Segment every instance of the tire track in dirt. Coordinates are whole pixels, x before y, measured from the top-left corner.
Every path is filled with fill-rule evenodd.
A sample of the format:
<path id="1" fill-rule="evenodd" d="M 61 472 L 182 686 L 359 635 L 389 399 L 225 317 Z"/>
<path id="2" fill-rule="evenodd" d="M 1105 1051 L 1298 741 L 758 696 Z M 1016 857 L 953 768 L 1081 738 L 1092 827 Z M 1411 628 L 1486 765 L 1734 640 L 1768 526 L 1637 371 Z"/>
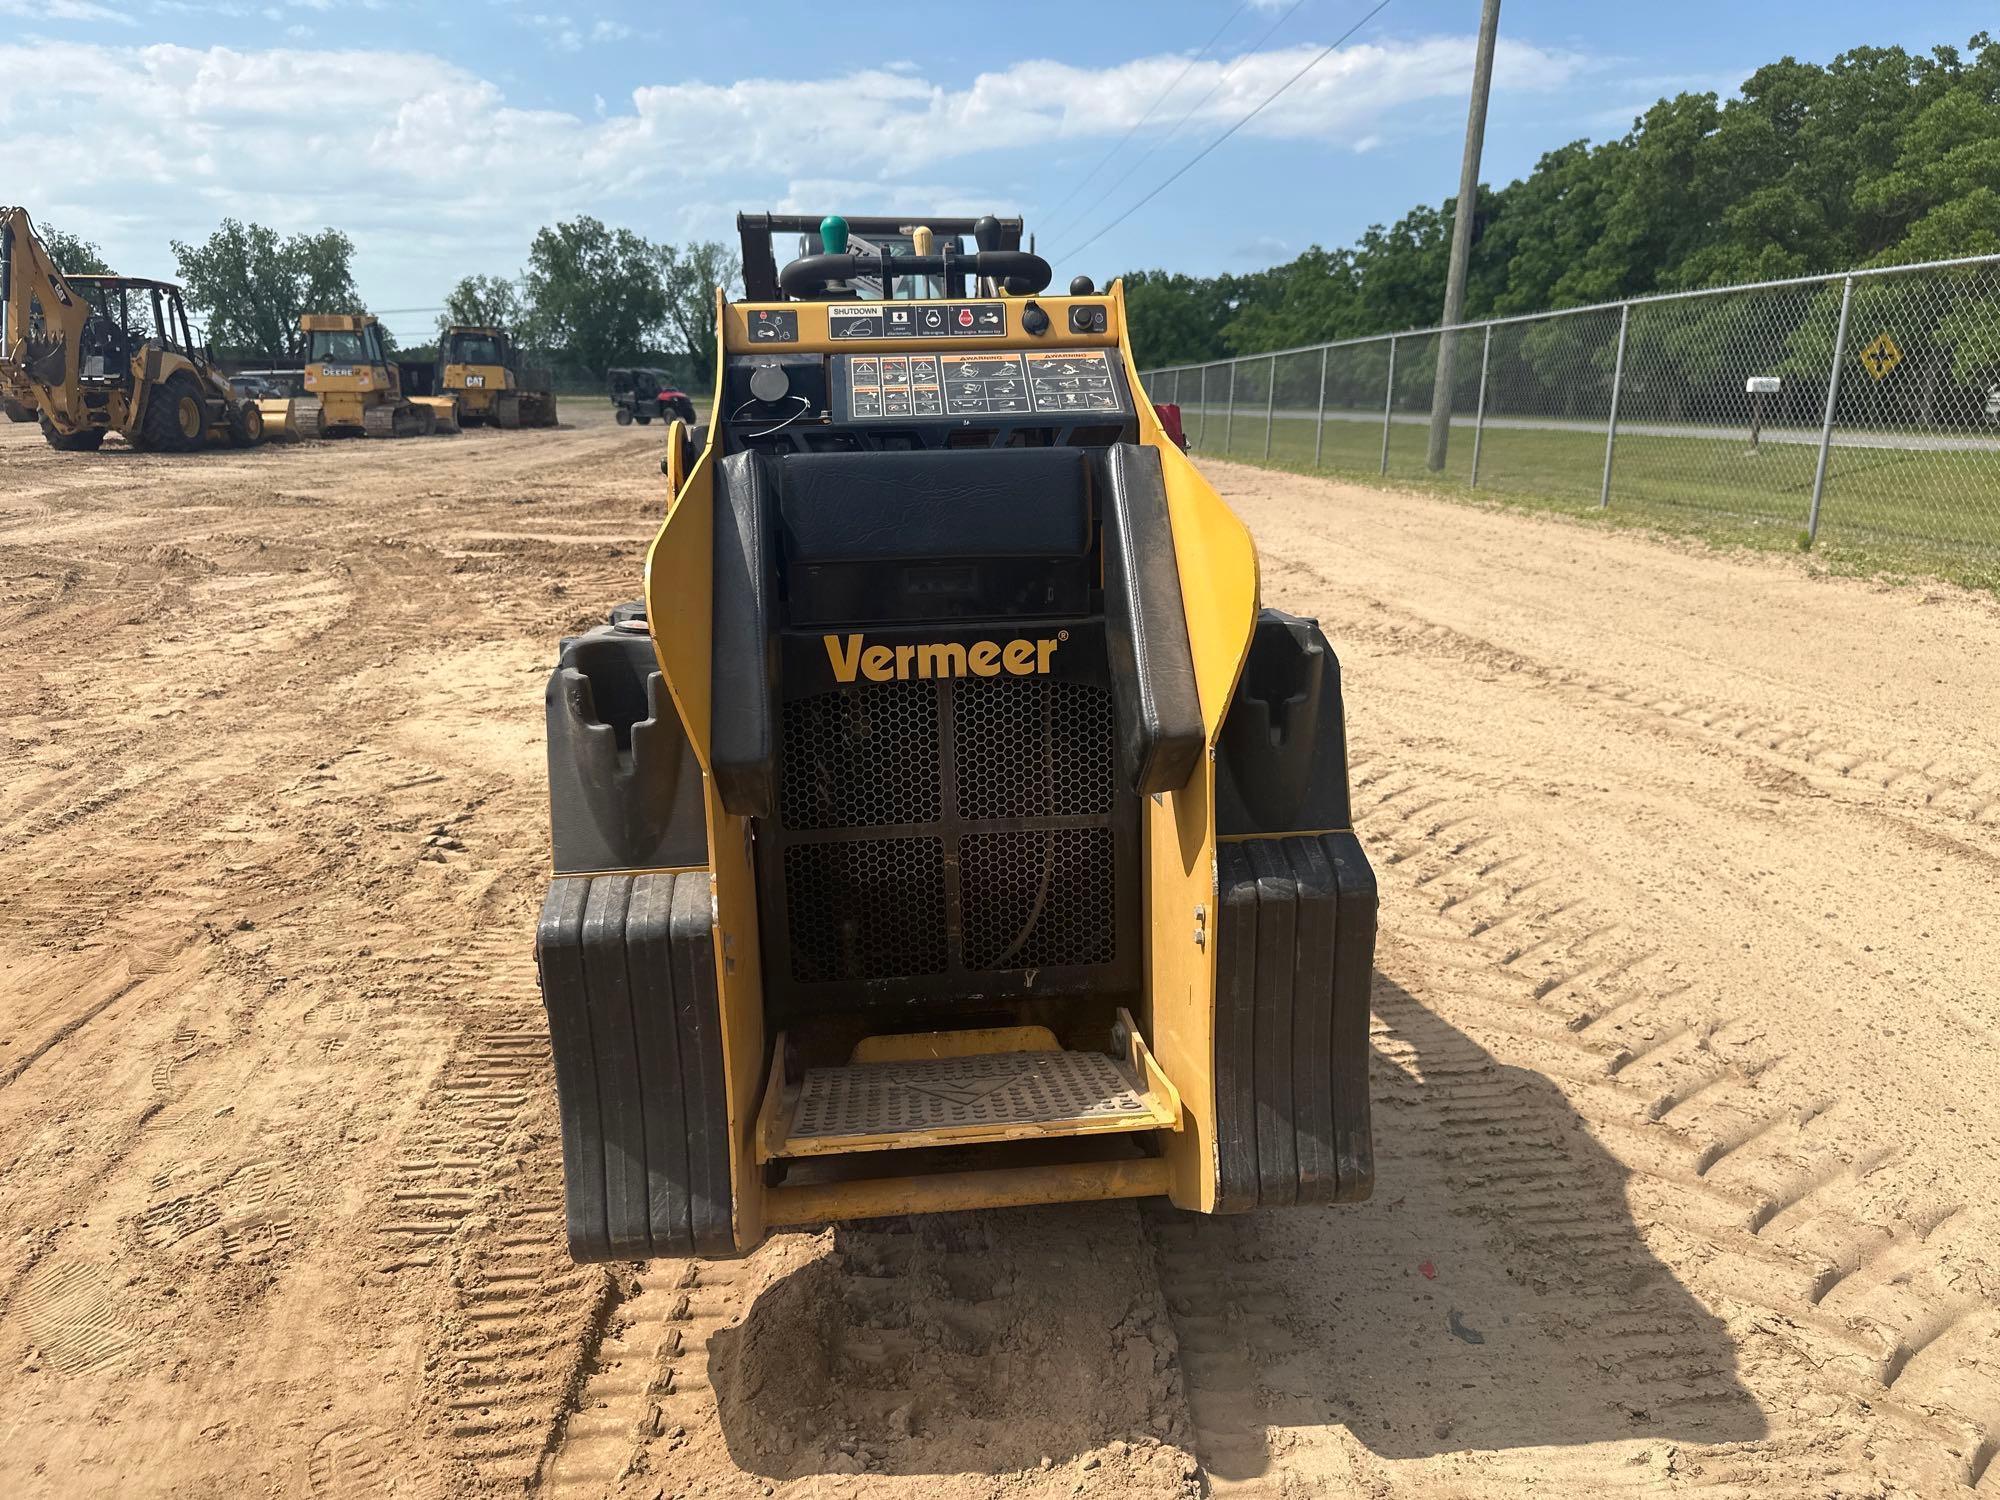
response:
<path id="1" fill-rule="evenodd" d="M 556 1124 L 529 949 L 542 860 L 539 682 L 555 640 L 631 593 L 659 504 L 656 442 L 603 426 L 540 435 L 87 464 L 0 433 L 13 490 L 0 498 L 0 637 L 28 666 L 7 730 L 0 825 L 41 834 L 0 848 L 0 1068 L 111 995 L 0 1092 L 0 1358 L 14 1359 L 3 1487 L 40 1500 L 51 1476 L 132 1495 L 617 1493 L 970 1496 L 1618 1493 L 1993 1495 L 1998 1489 L 1989 1176 L 1970 1151 L 1947 1160 L 1869 1087 L 1858 1038 L 1937 1070 L 1992 1055 L 1976 993 L 1928 1028 L 1923 1007 L 1957 972 L 1850 915 L 1821 966 L 1801 938 L 1764 950 L 1777 912 L 1742 871 L 1792 845 L 1831 860 L 1869 838 L 1923 856 L 1939 935 L 1966 944 L 1967 870 L 1991 859 L 1984 741 L 1915 706 L 1855 713 L 1769 650 L 1746 668 L 1715 636 L 1646 653 L 1621 613 L 1563 632 L 1548 620 L 1604 607 L 1585 564 L 1520 556 L 1546 545 L 1534 524 L 1397 499 L 1345 529 L 1257 513 L 1274 595 L 1306 588 L 1348 657 L 1362 832 L 1385 882 L 1376 1043 L 1381 1192 L 1360 1208 L 1211 1222 L 1121 1205 L 857 1225 L 778 1238 L 741 1263 L 576 1269 L 562 1251 Z M 1743 582 L 1782 575 L 1603 542 L 1629 568 L 1619 609 L 1655 596 L 1728 619 Z M 1904 633 L 1882 604 L 1827 584 L 1825 595 L 1926 671 L 1978 621 L 1952 604 L 1949 630 Z M 1740 858 L 1715 898 L 1639 865 L 1648 839 L 1705 859 L 1710 835 Z M 1959 1121 L 1932 1115 L 1940 1139 L 1974 1139 L 1985 1117 L 1958 1091 Z M 1433 576 L 1508 613 L 1491 631 Z M 1712 829 L 1670 811 L 1708 801 Z"/>
<path id="2" fill-rule="evenodd" d="M 770 1492 L 919 1496 L 933 1494 L 941 1476 L 965 1473 L 1025 1495 L 1182 1495 L 1198 1483 L 1174 1340 L 1133 1208 L 1116 1203 L 1076 1209 L 871 1221 L 808 1234 L 780 1234 L 742 1262 L 667 1261 L 618 1272 L 619 1300 L 541 1484 L 552 1496 L 639 1496 L 683 1492 L 753 1496 Z"/>
<path id="3" fill-rule="evenodd" d="M 1367 612 L 1343 616 L 1339 632 L 1345 641 L 1363 641 L 1389 654 L 1423 654 L 1585 696 L 1662 728 L 1691 733 L 1762 763 L 1794 772 L 1814 784 L 1881 799 L 1893 805 L 1932 811 L 1951 819 L 1982 826 L 2000 826 L 2000 767 L 1951 752 L 1917 760 L 1897 748 L 1854 737 L 1837 725 L 1803 717 L 1772 718 L 1748 706 L 1709 696 L 1669 695 L 1586 671 L 1555 666 L 1376 600 Z M 1287 570 L 1309 577 L 1315 586 L 1330 587 L 1329 581 L 1294 561 Z"/>
<path id="4" fill-rule="evenodd" d="M 1420 769 L 1363 774 L 1361 801 L 1390 816 L 1361 815 L 1382 860 L 1498 971 L 1531 979 L 1525 995 L 1498 998 L 1509 1014 L 1490 1027 L 1535 1045 L 1537 1065 L 1563 1080 L 1585 1122 L 1672 1204 L 1677 1227 L 1702 1241 L 1696 1287 L 1744 1305 L 1804 1353 L 1821 1386 L 1837 1375 L 1849 1400 L 1881 1416 L 1877 1440 L 1904 1453 L 1916 1471 L 1976 1483 L 1990 1463 L 2000 1382 L 1974 1359 L 2000 1304 L 1963 1286 L 2000 1287 L 1990 1262 L 1991 1226 L 1963 1203 L 1884 1183 L 1902 1164 L 1895 1150 L 1874 1144 L 1864 1100 L 1820 1098 L 1786 1086 L 1785 1062 L 1744 1037 L 1754 1019 L 1713 1007 L 1660 972 L 1661 951 L 1566 894 L 1561 876 L 1527 857 L 1508 857 L 1477 809 L 1478 794 L 1441 795 Z M 1933 1375 L 1914 1400 L 1891 1390 L 1920 1358 Z M 1510 1218 L 1534 1220 L 1542 1204 L 1510 1194 Z M 1519 1024 L 1529 1006 L 1541 1012 L 1542 1026 Z"/>
<path id="5" fill-rule="evenodd" d="M 743 1309 L 742 1286 L 750 1274 L 740 1263 L 667 1260 L 611 1272 L 613 1295 L 606 1312 L 604 1334 L 594 1349 L 538 1484 L 552 1500 L 595 1500 L 676 1461 L 678 1452 L 688 1444 L 690 1431 L 713 1435 L 720 1423 L 706 1365 L 711 1339 L 740 1320 Z"/>
<path id="6" fill-rule="evenodd" d="M 46 1039 L 0 1097 L 9 1224 L 0 1270 L 0 1319 L 37 1383 L 39 1452 L 92 1451 L 95 1480 L 144 1494 L 177 1472 L 147 1445 L 107 1449 L 87 1434 L 97 1391 L 127 1387 L 122 1420 L 140 1428 L 163 1417 L 146 1372 L 209 1349 L 178 1397 L 246 1416 L 222 1425 L 260 1441 L 217 1440 L 201 1457 L 203 1475 L 284 1466 L 312 1493 L 458 1493 L 505 1487 L 512 1446 L 485 1458 L 427 1413 L 426 1383 L 336 1352 L 309 1287 L 356 1237 L 351 1180 L 380 1184 L 434 1077 L 457 1112 L 461 1085 L 492 1092 L 491 1067 L 518 1069 L 524 1021 L 530 1057 L 545 1052 L 522 916 L 482 897 L 527 890 L 545 846 L 538 785 L 492 808 L 509 835 L 498 849 L 461 822 L 495 784 L 481 722 L 512 724 L 540 690 L 493 704 L 494 672 L 476 667 L 439 695 L 431 678 L 455 648 L 504 664 L 518 598 L 527 596 L 536 661 L 565 626 L 532 557 L 474 576 L 390 535 L 413 514 L 356 491 L 357 504 L 290 510 L 271 528 L 236 499 L 170 511 L 140 522 L 115 490 L 36 531 L 33 559 L 0 545 L 0 592 L 29 606 L 0 610 L 0 635 L 34 667 L 34 711 L 21 714 L 1 816 L 28 840 L 8 848 L 4 904 L 31 962 L 7 964 L 8 1037 L 24 1005 Z M 554 1236 L 550 1121 L 515 1109 L 515 1129 L 468 1138 L 494 1188 L 480 1212 L 521 1217 L 459 1222 L 437 1268 L 331 1284 L 357 1350 L 414 1323 L 449 1330 L 433 1363 L 436 1392 L 479 1363 L 496 1288 L 531 1238 L 535 1264 L 575 1277 Z M 368 955 L 386 929 L 426 934 L 425 947 L 458 954 L 461 922 L 494 924 L 467 961 L 439 964 L 416 986 Z M 293 1306 L 285 1337 L 317 1351 L 276 1386 L 263 1381 L 260 1318 Z M 531 1287 L 516 1321 L 564 1340 L 561 1280 Z M 408 737 L 405 716 L 447 745 L 447 770 L 385 750 Z M 547 1430 L 558 1400 L 505 1393 L 506 1417 Z M 484 985 L 510 1022 L 468 1026 L 466 996 Z M 271 1085 L 279 1079 L 326 1102 L 309 1122 Z M 306 1397 L 315 1382 L 373 1419 L 314 1422 L 343 1403 Z M 515 1097 L 552 1098 L 544 1068 Z M 46 581 L 69 546 L 89 555 Z M 458 790 L 470 793 L 448 817 L 430 811 Z M 289 1452 L 270 1437 L 294 1429 L 303 1445 Z M 513 1472 L 531 1472 L 540 1436 Z M 400 1384 L 406 1408 L 382 1408 Z"/>

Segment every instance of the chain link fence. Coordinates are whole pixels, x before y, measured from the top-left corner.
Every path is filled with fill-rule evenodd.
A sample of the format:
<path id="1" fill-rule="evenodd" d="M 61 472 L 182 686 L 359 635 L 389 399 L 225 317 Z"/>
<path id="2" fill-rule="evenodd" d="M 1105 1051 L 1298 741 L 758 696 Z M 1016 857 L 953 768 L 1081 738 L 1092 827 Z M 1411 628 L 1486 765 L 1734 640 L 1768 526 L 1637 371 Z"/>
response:
<path id="1" fill-rule="evenodd" d="M 1179 404 L 1191 447 L 1202 453 L 1513 495 L 1560 508 L 1616 509 L 1733 534 L 1761 530 L 1801 545 L 1848 543 L 1877 559 L 2000 585 L 2000 255 L 1634 299 L 1627 302 L 1359 339 L 1145 373 L 1150 398 Z M 1448 381 L 1439 382 L 1440 356 L 1449 352 Z"/>

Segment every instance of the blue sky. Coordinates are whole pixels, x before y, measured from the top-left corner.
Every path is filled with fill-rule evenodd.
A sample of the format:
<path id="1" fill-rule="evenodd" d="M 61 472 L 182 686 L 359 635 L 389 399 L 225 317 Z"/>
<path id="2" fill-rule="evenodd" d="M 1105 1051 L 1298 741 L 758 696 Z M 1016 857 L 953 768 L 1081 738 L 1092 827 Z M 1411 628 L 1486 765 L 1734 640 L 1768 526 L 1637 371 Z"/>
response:
<path id="1" fill-rule="evenodd" d="M 1 197 L 97 242 L 129 274 L 173 275 L 170 238 L 200 238 L 226 213 L 291 230 L 335 224 L 354 235 L 362 294 L 407 337 L 422 336 L 445 289 L 461 273 L 515 273 L 536 226 L 587 212 L 661 239 L 732 236 L 734 210 L 1021 212 L 1063 278 L 1148 266 L 1203 272 L 1267 265 L 1454 193 L 1478 0 L 1399 0 L 1151 204 L 1076 250 L 1360 17 L 1373 0 L 1010 1 L 1006 8 L 854 6 L 842 25 L 826 3 L 557 7 L 528 0 L 446 5 L 358 0 L 0 0 Z M 1855 44 L 1958 45 L 1999 18 L 1984 4 L 1599 3 L 1511 0 L 1504 14 L 1483 178 L 1506 182 L 1563 141 L 1619 135 L 1653 98 L 1687 88 L 1730 92 L 1752 67 L 1787 53 L 1819 61 Z M 79 171 L 78 140 L 105 143 Z"/>

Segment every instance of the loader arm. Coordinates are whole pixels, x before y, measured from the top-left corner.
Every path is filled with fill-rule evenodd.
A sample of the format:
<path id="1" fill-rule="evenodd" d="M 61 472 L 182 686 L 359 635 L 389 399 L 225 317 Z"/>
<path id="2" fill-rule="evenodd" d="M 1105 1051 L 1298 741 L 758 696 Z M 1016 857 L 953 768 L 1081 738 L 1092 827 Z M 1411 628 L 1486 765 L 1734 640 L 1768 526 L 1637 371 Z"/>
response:
<path id="1" fill-rule="evenodd" d="M 92 310 L 86 300 L 67 282 L 36 233 L 28 212 L 21 207 L 0 206 L 0 383 L 25 404 L 34 406 L 60 430 L 73 426 L 80 401 L 77 352 L 83 327 Z"/>

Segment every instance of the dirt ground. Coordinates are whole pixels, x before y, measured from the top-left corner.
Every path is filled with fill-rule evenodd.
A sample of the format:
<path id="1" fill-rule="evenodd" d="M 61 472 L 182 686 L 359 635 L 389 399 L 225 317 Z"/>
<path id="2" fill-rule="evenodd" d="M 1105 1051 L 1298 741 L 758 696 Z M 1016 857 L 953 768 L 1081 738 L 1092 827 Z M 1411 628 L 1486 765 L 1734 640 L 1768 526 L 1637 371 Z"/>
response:
<path id="1" fill-rule="evenodd" d="M 1344 660 L 1361 831 L 1383 883 L 1375 1011 L 1378 1195 L 1365 1207 L 1206 1221 L 1132 1204 L 963 1216 L 782 1236 L 742 1263 L 573 1268 L 561 1248 L 556 1112 L 530 952 L 546 857 L 540 699 L 556 641 L 632 595 L 662 497 L 657 435 L 581 411 L 561 430 L 165 457 L 51 454 L 32 427 L 0 425 L 0 959 L 0 1494 L 50 1496 L 1012 1496 L 2000 1495 L 2000 1066 L 2000 606 L 1941 588 L 1816 579 L 1797 561 L 1741 556 L 1217 463 L 1212 472 L 1260 538 L 1267 601 L 1321 617 Z"/>

